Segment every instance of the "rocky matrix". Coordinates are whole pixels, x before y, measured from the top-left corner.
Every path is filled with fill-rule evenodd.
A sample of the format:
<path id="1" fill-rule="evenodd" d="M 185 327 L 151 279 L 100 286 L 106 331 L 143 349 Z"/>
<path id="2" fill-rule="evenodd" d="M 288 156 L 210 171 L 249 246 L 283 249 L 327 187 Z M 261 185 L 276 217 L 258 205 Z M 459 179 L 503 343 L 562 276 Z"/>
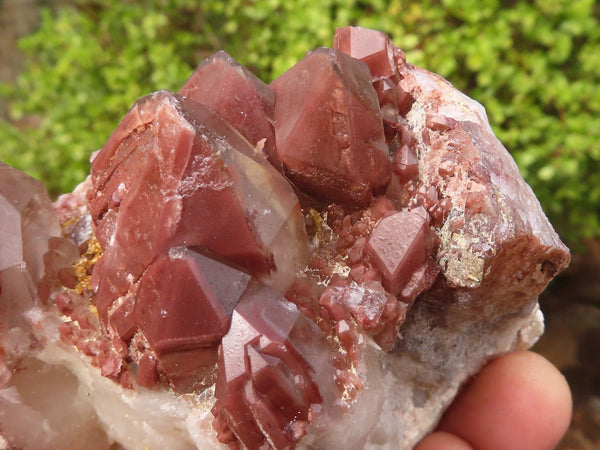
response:
<path id="1" fill-rule="evenodd" d="M 556 235 L 511 157 L 493 134 L 483 108 L 436 75 L 411 65 L 384 33 L 349 26 L 336 31 L 333 48 L 317 48 L 268 86 L 222 51 L 203 61 L 178 93 L 161 90 L 139 99 L 92 161 L 90 178 L 52 205 L 42 185 L 6 165 L 0 166 L 0 445 L 18 448 L 107 448 L 116 443 L 127 449 L 257 448 L 410 448 L 433 427 L 464 381 L 495 355 L 532 346 L 544 328 L 536 297 L 569 262 L 569 252 Z"/>

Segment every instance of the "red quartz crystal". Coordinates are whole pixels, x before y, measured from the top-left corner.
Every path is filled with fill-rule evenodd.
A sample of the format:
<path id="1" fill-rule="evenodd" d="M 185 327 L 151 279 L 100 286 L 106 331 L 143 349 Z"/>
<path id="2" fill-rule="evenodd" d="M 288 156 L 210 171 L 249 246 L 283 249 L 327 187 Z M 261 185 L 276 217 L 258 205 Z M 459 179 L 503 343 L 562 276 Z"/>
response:
<path id="1" fill-rule="evenodd" d="M 135 316 L 137 324 L 158 356 L 164 353 L 180 350 L 218 345 L 229 328 L 230 320 L 234 308 L 245 289 L 250 278 L 248 274 L 239 271 L 192 251 L 181 250 L 173 255 L 161 255 L 150 265 L 141 278 L 135 301 Z"/>
<path id="2" fill-rule="evenodd" d="M 423 207 L 408 211 L 401 211 L 382 219 L 375 228 L 368 242 L 368 249 L 374 260 L 376 265 L 383 274 L 383 284 L 388 291 L 395 295 L 399 294 L 408 281 L 412 273 L 416 271 L 427 259 L 430 254 L 429 219 L 427 212 Z"/>
<path id="3" fill-rule="evenodd" d="M 312 52 L 304 59 L 270 84 L 276 95 L 275 116 L 275 129 L 278 154 L 285 167 L 287 173 L 294 183 L 307 192 L 322 198 L 356 206 L 367 206 L 373 197 L 374 192 L 381 190 L 388 183 L 390 175 L 390 165 L 388 149 L 385 143 L 381 114 L 376 94 L 370 80 L 371 76 L 366 65 L 344 54 L 331 49 L 321 48 Z"/>
<path id="4" fill-rule="evenodd" d="M 95 222 L 95 231 L 101 245 L 110 253 L 118 252 L 114 262 L 115 269 L 137 279 L 155 256 L 176 245 L 201 246 L 236 263 L 259 276 L 269 273 L 273 266 L 269 247 L 281 228 L 287 225 L 288 215 L 299 214 L 297 200 L 289 185 L 233 128 L 211 109 L 162 90 L 140 100 L 124 119 L 92 163 L 92 180 L 97 193 L 90 198 L 90 209 Z M 259 191 L 254 178 L 261 179 L 263 184 L 278 195 L 266 197 L 263 191 Z M 281 215 L 264 216 L 259 212 L 272 207 L 277 209 Z M 148 205 L 153 205 L 154 220 L 147 220 Z"/>
<path id="5" fill-rule="evenodd" d="M 323 403 L 324 390 L 333 389 L 334 369 L 328 356 L 331 352 L 331 347 L 318 327 L 301 313 L 295 305 L 276 292 L 259 285 L 253 285 L 236 306 L 229 332 L 223 339 L 219 352 L 218 373 L 215 391 L 216 402 L 213 411 L 216 430 L 230 430 L 241 443 L 248 448 L 259 448 L 266 444 L 275 449 L 291 448 L 302 436 L 306 423 L 312 414 L 311 409 L 312 405 Z M 219 438 L 222 442 L 231 443 L 232 436 L 228 433 L 220 433 Z"/>
<path id="6" fill-rule="evenodd" d="M 401 183 L 407 183 L 408 181 L 416 179 L 418 175 L 418 162 L 416 154 L 413 148 L 407 145 L 403 145 L 395 152 L 392 164 L 394 174 L 397 175 Z"/>
<path id="7" fill-rule="evenodd" d="M 173 352 L 185 349 L 217 345 L 228 327 L 233 308 L 244 287 L 233 289 L 251 275 L 284 290 L 292 281 L 305 256 L 305 232 L 297 198 L 288 182 L 227 122 L 213 110 L 201 104 L 162 90 L 139 100 L 92 162 L 92 180 L 95 190 L 90 192 L 90 210 L 94 223 L 94 231 L 105 253 L 93 268 L 92 281 L 96 287 L 95 302 L 101 319 L 121 340 L 128 341 L 139 330 L 159 358 L 159 368 L 169 373 L 169 367 L 178 364 Z M 197 249 L 244 271 L 235 270 L 184 248 Z M 220 286 L 226 278 L 230 292 Z M 163 353 L 168 353 L 169 364 L 165 363 Z M 187 362 L 187 354 L 180 354 Z"/>
<path id="8" fill-rule="evenodd" d="M 393 77 L 397 72 L 396 64 L 394 58 L 394 47 L 388 36 L 381 32 L 355 27 L 341 27 L 336 30 L 333 43 L 333 48 L 364 62 L 368 65 L 374 81 Z"/>
<path id="9" fill-rule="evenodd" d="M 367 281 L 360 284 L 355 282 L 335 284 L 331 283 L 320 298 L 319 302 L 327 311 L 330 318 L 334 321 L 336 328 L 335 334 L 341 341 L 347 351 L 353 351 L 353 347 L 357 344 L 358 334 L 351 328 L 351 324 L 355 323 L 358 330 L 372 337 L 374 341 L 387 351 L 392 349 L 397 337 L 398 331 L 405 318 L 408 304 L 399 301 L 395 296 L 386 291 L 378 281 Z"/>
<path id="10" fill-rule="evenodd" d="M 265 83 L 223 51 L 220 51 L 202 61 L 178 93 L 183 96 L 212 108 L 217 112 L 235 128 L 253 145 L 260 145 L 270 162 L 278 169 L 282 169 L 281 163 L 278 158 L 275 145 L 274 122 L 274 112 L 275 94 Z"/>

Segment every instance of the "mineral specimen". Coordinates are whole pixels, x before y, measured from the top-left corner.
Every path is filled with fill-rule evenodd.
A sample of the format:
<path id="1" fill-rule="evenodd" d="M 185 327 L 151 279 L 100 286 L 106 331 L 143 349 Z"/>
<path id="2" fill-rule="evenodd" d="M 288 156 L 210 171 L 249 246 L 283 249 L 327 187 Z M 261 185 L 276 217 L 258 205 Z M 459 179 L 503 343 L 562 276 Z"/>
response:
<path id="1" fill-rule="evenodd" d="M 568 265 L 569 253 L 551 227 L 511 157 L 493 134 L 482 107 L 438 76 L 410 64 L 384 33 L 355 27 L 337 29 L 332 49 L 318 48 L 268 86 L 222 51 L 203 61 L 177 94 L 161 90 L 138 100 L 91 163 L 91 177 L 52 205 L 39 182 L 0 164 L 0 441 L 16 448 L 174 448 L 339 448 L 339 436 L 345 436 L 344 448 L 410 448 L 433 427 L 462 384 L 493 356 L 532 345 L 544 329 L 536 298 L 550 280 Z"/>

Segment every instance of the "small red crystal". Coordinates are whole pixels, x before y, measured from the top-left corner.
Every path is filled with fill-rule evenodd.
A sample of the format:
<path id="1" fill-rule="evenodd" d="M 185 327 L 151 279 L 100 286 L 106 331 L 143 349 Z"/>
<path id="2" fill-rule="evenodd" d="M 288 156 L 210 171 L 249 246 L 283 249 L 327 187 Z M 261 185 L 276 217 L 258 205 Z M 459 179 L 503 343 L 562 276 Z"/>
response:
<path id="1" fill-rule="evenodd" d="M 412 273 L 418 269 L 426 260 L 429 255 L 429 216 L 425 208 L 419 207 L 409 211 L 401 211 L 382 219 L 374 230 L 368 242 L 368 248 L 376 265 L 382 273 L 384 287 L 393 294 L 397 296 L 408 281 Z"/>
<path id="2" fill-rule="evenodd" d="M 362 61 L 367 64 L 371 72 L 374 81 L 392 77 L 397 74 L 396 64 L 394 58 L 394 47 L 387 35 L 378 31 L 363 28 L 347 26 L 336 29 L 333 44 L 333 48 Z"/>
<path id="3" fill-rule="evenodd" d="M 394 173 L 399 177 L 399 181 L 404 184 L 411 180 L 416 179 L 418 175 L 418 161 L 414 149 L 406 145 L 402 145 L 396 152 L 394 155 L 392 166 Z"/>

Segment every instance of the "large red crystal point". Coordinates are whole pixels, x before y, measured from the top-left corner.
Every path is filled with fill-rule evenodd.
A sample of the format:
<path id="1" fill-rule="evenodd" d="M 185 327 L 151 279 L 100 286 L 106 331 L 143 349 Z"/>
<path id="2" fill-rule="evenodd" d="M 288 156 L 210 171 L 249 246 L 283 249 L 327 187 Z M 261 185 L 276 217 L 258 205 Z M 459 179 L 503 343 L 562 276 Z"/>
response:
<path id="1" fill-rule="evenodd" d="M 266 443 L 275 449 L 291 448 L 303 435 L 311 410 L 311 405 L 323 403 L 320 390 L 333 389 L 334 370 L 331 360 L 331 350 L 321 330 L 312 322 L 300 313 L 297 307 L 277 293 L 263 286 L 254 285 L 242 298 L 234 311 L 230 330 L 224 338 L 219 353 L 219 370 L 215 392 L 216 403 L 213 409 L 216 430 L 220 430 L 219 439 L 229 444 L 232 432 L 246 448 L 260 448 Z"/>
<path id="2" fill-rule="evenodd" d="M 264 145 L 263 149 L 270 162 L 278 169 L 282 169 L 275 147 L 275 136 L 273 127 L 275 94 L 265 83 L 223 51 L 220 51 L 202 61 L 178 93 L 183 96 L 213 108 L 246 138 L 253 145 Z"/>
<path id="3" fill-rule="evenodd" d="M 302 189 L 321 198 L 337 201 L 352 206 L 365 206 L 372 200 L 374 192 L 383 189 L 390 179 L 390 165 L 388 149 L 385 143 L 382 119 L 376 94 L 371 82 L 371 74 L 365 64 L 332 49 L 320 48 L 313 52 L 274 81 L 271 85 L 276 94 L 275 110 L 277 150 L 289 176 Z"/>
<path id="4" fill-rule="evenodd" d="M 297 198 L 288 182 L 241 136 L 219 115 L 207 107 L 162 90 L 141 99 L 128 114 L 92 163 L 92 181 L 96 190 L 90 198 L 90 207 L 97 237 L 106 253 L 94 270 L 94 278 L 99 288 L 96 301 L 101 317 L 105 317 L 110 305 L 129 290 L 132 281 L 137 281 L 149 264 L 159 255 L 175 246 L 201 247 L 220 256 L 281 288 L 291 283 L 295 268 L 301 266 L 304 258 L 305 236 Z"/>
<path id="5" fill-rule="evenodd" d="M 147 345 L 139 372 L 142 382 L 148 385 L 154 377 L 147 351 L 158 358 L 156 368 L 164 373 L 174 388 L 185 390 L 199 384 L 186 382 L 186 378 L 202 381 L 208 366 L 214 365 L 216 347 L 228 328 L 232 311 L 251 275 L 283 291 L 289 286 L 305 258 L 306 236 L 298 200 L 288 181 L 222 117 L 207 106 L 166 91 L 160 91 L 139 100 L 92 162 L 92 181 L 96 191 L 90 194 L 90 209 L 96 235 L 105 252 L 93 269 L 92 284 L 97 287 L 95 302 L 101 320 L 118 337 L 127 343 L 139 331 Z M 192 250 L 204 252 L 243 270 L 239 271 Z"/>
<path id="6" fill-rule="evenodd" d="M 148 268 L 141 279 L 135 302 L 135 314 L 138 325 L 157 354 L 177 350 L 218 345 L 228 329 L 232 312 L 248 283 L 251 276 L 192 251 L 182 249 L 161 256 Z"/>

